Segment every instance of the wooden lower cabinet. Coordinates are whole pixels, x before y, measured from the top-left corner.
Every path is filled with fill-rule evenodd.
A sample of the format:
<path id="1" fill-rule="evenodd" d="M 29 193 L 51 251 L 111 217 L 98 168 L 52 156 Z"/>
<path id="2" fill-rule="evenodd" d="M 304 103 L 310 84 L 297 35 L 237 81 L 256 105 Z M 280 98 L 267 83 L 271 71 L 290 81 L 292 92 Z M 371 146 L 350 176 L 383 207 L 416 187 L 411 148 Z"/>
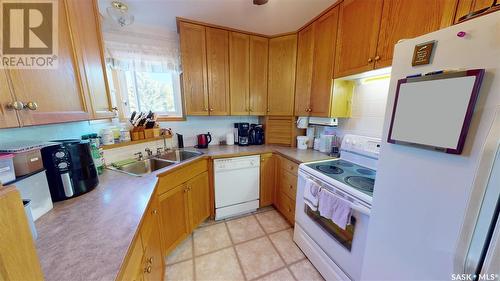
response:
<path id="1" fill-rule="evenodd" d="M 188 211 L 188 200 L 186 183 L 185 185 L 184 183 L 159 196 L 159 200 L 161 216 L 161 221 L 163 236 L 163 246 L 165 252 L 169 252 L 186 237 L 190 234 L 190 229 Z"/>
<path id="2" fill-rule="evenodd" d="M 207 171 L 186 182 L 186 186 L 188 189 L 189 215 L 191 224 L 191 230 L 195 228 L 210 216 L 210 212 L 209 187 L 209 177 Z"/>
<path id="3" fill-rule="evenodd" d="M 159 183 L 158 190 L 167 190 L 159 194 L 158 198 L 161 221 L 161 227 L 163 254 L 166 255 L 174 249 L 181 242 L 201 223 L 210 216 L 210 192 L 209 185 L 208 164 L 207 160 L 202 160 L 186 166 L 165 176 Z M 183 182 L 173 187 L 169 188 L 169 184 L 176 181 L 183 180 Z"/>
<path id="4" fill-rule="evenodd" d="M 141 225 L 131 246 L 130 247 L 121 270 L 116 280 L 131 280 L 135 281 L 150 280 L 163 280 L 165 263 L 164 262 L 161 241 L 160 225 L 158 203 L 154 194 L 152 200 L 141 222 Z"/>
<path id="5" fill-rule="evenodd" d="M 281 156 L 277 156 L 277 171 L 276 178 L 277 186 L 276 197 L 274 203 L 279 212 L 293 225 L 295 221 L 295 204 L 297 189 L 297 182 L 298 178 L 297 174 L 298 168 L 298 164 L 285 158 Z"/>
<path id="6" fill-rule="evenodd" d="M 264 207 L 272 205 L 274 201 L 275 194 L 276 164 L 275 165 L 276 160 L 276 156 L 271 153 L 267 153 L 260 156 L 261 160 L 260 167 L 260 207 Z"/>
<path id="7" fill-rule="evenodd" d="M 43 274 L 37 254 L 34 241 L 33 241 L 20 194 L 15 187 L 3 187 L 0 183 L 0 224 L 1 228 L 0 243 L 0 280 L 43 280 Z"/>

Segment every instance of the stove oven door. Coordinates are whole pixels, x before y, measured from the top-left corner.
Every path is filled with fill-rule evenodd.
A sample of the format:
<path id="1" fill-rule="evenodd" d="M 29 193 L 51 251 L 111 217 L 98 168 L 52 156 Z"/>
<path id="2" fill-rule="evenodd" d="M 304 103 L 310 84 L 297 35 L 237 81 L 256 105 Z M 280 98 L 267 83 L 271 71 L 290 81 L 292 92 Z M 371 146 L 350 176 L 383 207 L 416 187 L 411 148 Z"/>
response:
<path id="1" fill-rule="evenodd" d="M 296 202 L 296 223 L 299 227 L 294 231 L 303 231 L 308 242 L 315 244 L 315 248 L 320 249 L 323 253 L 318 254 L 322 256 L 326 255 L 331 260 L 334 267 L 333 271 L 343 273 L 338 275 L 342 279 L 343 274 L 352 280 L 360 280 L 364 252 L 369 218 L 369 211 L 366 207 L 362 208 L 353 208 L 351 224 L 346 227 L 346 230 L 341 229 L 330 220 L 320 216 L 318 212 L 313 212 L 308 206 L 304 204 L 303 196 L 306 177 L 313 178 L 300 170 L 299 174 L 297 195 Z M 314 180 L 330 191 L 338 190 L 333 186 L 327 187 L 327 183 L 318 180 Z M 356 206 L 356 200 L 347 194 L 342 192 L 341 194 Z M 297 242 L 300 248 L 301 243 Z"/>

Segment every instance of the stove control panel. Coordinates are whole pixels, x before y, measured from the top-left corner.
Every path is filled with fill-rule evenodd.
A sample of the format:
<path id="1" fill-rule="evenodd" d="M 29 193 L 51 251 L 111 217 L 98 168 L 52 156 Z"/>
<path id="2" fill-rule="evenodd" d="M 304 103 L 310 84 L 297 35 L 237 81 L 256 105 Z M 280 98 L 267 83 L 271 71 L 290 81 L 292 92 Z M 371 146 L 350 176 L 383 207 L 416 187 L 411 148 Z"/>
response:
<path id="1" fill-rule="evenodd" d="M 341 150 L 348 151 L 364 155 L 373 156 L 378 158 L 379 152 L 380 154 L 381 140 L 380 139 L 362 136 L 354 135 L 345 135 L 342 141 Z"/>

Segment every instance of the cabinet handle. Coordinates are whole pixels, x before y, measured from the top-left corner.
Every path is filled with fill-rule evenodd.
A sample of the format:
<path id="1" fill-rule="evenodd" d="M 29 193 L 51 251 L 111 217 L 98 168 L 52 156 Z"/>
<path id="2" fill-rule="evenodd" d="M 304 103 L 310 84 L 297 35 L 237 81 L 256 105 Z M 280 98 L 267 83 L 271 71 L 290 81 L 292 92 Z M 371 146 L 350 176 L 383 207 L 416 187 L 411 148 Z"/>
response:
<path id="1" fill-rule="evenodd" d="M 147 261 L 149 264 L 153 264 L 153 259 L 154 261 L 153 257 L 151 257 L 147 259 Z"/>
<path id="2" fill-rule="evenodd" d="M 309 107 L 308 112 L 312 112 L 312 108 L 310 108 Z"/>
<path id="3" fill-rule="evenodd" d="M 378 61 L 382 58 L 381 57 L 377 55 L 374 59 L 376 60 L 374 61 Z"/>
<path id="4" fill-rule="evenodd" d="M 374 61 L 372 60 L 374 59 L 370 58 L 368 59 L 368 63 L 370 63 Z"/>
<path id="5" fill-rule="evenodd" d="M 205 106 L 204 111 L 208 111 L 210 110 L 206 107 Z"/>
<path id="6" fill-rule="evenodd" d="M 144 272 L 149 274 L 150 272 L 151 274 L 152 269 L 151 265 L 149 265 L 145 268 Z"/>
<path id="7" fill-rule="evenodd" d="M 155 208 L 152 212 L 153 214 L 157 214 L 158 212 Z"/>
<path id="8" fill-rule="evenodd" d="M 209 111 L 214 111 L 214 108 L 210 108 Z"/>
<path id="9" fill-rule="evenodd" d="M 24 105 L 25 110 L 26 109 L 33 110 L 31 111 L 37 110 L 38 106 L 36 102 L 30 101 L 28 102 Z"/>
<path id="10" fill-rule="evenodd" d="M 19 111 L 23 109 L 24 109 L 25 106 L 23 102 L 18 101 L 14 101 L 14 102 L 7 103 L 6 108 L 10 110 L 15 110 Z"/>
<path id="11" fill-rule="evenodd" d="M 267 108 L 267 112 L 270 112 L 270 108 Z"/>
<path id="12" fill-rule="evenodd" d="M 293 189 L 293 186 L 291 185 L 289 185 L 290 189 Z"/>

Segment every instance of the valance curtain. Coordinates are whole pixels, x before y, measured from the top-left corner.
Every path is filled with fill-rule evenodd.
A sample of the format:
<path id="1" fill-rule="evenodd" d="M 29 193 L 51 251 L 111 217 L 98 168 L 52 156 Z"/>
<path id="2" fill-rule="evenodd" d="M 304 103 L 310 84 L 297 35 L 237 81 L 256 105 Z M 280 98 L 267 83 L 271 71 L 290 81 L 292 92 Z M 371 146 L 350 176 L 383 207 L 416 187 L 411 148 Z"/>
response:
<path id="1" fill-rule="evenodd" d="M 141 72 L 164 73 L 173 72 L 180 73 L 180 66 L 179 43 L 177 32 L 167 36 L 155 36 L 130 32 L 122 32 L 118 33 L 114 32 L 104 32 L 106 51 L 106 61 L 112 69 L 127 71 L 131 70 Z"/>

